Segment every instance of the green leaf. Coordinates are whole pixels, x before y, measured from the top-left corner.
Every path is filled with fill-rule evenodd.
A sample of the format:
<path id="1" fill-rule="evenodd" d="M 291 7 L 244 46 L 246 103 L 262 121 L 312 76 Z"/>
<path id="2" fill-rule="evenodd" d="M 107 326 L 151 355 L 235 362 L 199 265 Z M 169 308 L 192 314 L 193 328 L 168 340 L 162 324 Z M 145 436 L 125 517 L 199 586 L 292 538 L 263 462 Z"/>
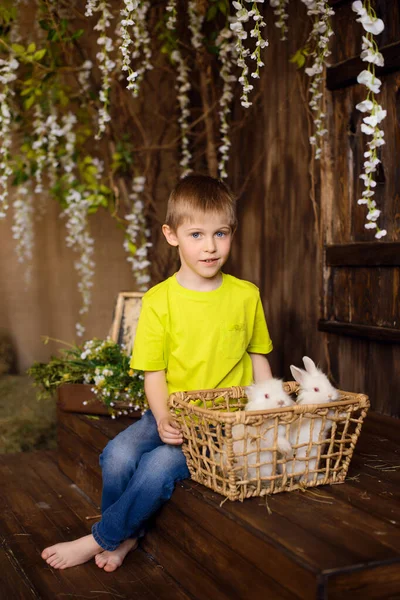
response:
<path id="1" fill-rule="evenodd" d="M 33 92 L 34 88 L 30 87 L 24 90 L 20 93 L 21 96 L 25 96 L 29 95 Z"/>
<path id="2" fill-rule="evenodd" d="M 31 108 L 35 101 L 35 95 L 31 95 L 24 103 L 24 107 L 28 110 L 30 108 Z"/>
<path id="3" fill-rule="evenodd" d="M 49 31 L 51 28 L 50 24 L 45 20 L 40 20 L 39 23 L 40 27 L 44 30 Z"/>
<path id="4" fill-rule="evenodd" d="M 35 52 L 36 48 L 36 44 L 33 42 L 29 44 L 27 48 L 27 52 L 31 54 Z"/>
<path id="5" fill-rule="evenodd" d="M 215 4 L 208 9 L 206 19 L 208 21 L 215 19 L 218 11 L 218 6 Z"/>
<path id="6" fill-rule="evenodd" d="M 131 242 L 129 240 L 128 242 L 128 246 L 129 250 L 133 255 L 135 254 L 137 250 L 137 246 Z"/>
<path id="7" fill-rule="evenodd" d="M 74 40 L 80 38 L 84 33 L 84 29 L 79 29 L 72 34 L 71 39 Z"/>
<path id="8" fill-rule="evenodd" d="M 19 44 L 12 44 L 11 47 L 14 52 L 18 54 L 22 54 L 25 53 L 25 47 Z"/>
<path id="9" fill-rule="evenodd" d="M 37 51 L 36 51 L 33 56 L 33 59 L 37 61 L 40 61 L 45 55 L 47 51 L 47 49 L 42 49 Z"/>

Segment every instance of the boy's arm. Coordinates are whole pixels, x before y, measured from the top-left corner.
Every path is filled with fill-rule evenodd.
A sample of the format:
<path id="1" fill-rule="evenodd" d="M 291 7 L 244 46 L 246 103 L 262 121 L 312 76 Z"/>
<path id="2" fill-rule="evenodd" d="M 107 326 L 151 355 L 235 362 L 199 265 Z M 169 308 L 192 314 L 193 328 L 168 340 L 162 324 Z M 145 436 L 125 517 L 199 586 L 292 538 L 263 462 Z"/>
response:
<path id="1" fill-rule="evenodd" d="M 165 370 L 158 371 L 145 371 L 144 376 L 144 383 L 145 393 L 151 410 L 157 423 L 158 432 L 162 441 L 165 443 L 173 445 L 179 445 L 183 443 L 182 435 L 180 431 L 176 426 L 168 409 L 167 403 L 168 399 L 168 390 L 166 381 Z"/>
<path id="2" fill-rule="evenodd" d="M 252 362 L 253 374 L 254 383 L 258 383 L 272 378 L 273 377 L 269 363 L 269 362 L 265 355 L 252 353 L 249 353 Z"/>

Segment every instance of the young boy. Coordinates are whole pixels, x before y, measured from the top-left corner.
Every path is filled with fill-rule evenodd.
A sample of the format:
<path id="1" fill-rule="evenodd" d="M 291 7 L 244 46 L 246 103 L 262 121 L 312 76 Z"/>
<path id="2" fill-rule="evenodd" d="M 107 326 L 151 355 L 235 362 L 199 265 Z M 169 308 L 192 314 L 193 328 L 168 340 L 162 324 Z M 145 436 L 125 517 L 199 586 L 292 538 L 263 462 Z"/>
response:
<path id="1" fill-rule="evenodd" d="M 207 176 L 189 175 L 180 181 L 169 198 L 166 221 L 162 229 L 168 243 L 178 248 L 181 265 L 177 273 L 148 291 L 144 296 L 130 367 L 145 372 L 145 390 L 150 408 L 139 421 L 130 426 L 107 445 L 100 458 L 103 476 L 102 519 L 92 527 L 92 534 L 71 542 L 60 543 L 45 549 L 41 555 L 50 566 L 61 569 L 80 564 L 94 557 L 97 565 L 107 571 L 113 571 L 121 565 L 127 553 L 134 548 L 147 520 L 172 494 L 176 482 L 190 476 L 181 447 L 183 438 L 167 407 L 168 395 L 175 391 L 229 387 L 262 381 L 273 377 L 265 354 L 273 350 L 258 290 L 253 284 L 222 273 L 221 269 L 228 259 L 236 226 L 235 200 L 222 182 Z"/>

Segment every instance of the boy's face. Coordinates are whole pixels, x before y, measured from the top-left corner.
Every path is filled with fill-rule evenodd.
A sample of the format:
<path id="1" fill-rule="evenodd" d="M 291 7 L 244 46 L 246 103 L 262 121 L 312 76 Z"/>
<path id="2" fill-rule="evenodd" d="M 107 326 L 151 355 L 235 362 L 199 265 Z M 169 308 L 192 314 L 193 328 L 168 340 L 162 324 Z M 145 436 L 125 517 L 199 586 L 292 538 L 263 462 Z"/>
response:
<path id="1" fill-rule="evenodd" d="M 229 223 L 229 217 L 224 213 L 194 213 L 192 219 L 183 221 L 175 233 L 167 224 L 162 227 L 168 243 L 179 248 L 181 264 L 181 271 L 197 275 L 202 278 L 210 279 L 216 276 L 229 257 L 233 233 L 232 227 Z"/>

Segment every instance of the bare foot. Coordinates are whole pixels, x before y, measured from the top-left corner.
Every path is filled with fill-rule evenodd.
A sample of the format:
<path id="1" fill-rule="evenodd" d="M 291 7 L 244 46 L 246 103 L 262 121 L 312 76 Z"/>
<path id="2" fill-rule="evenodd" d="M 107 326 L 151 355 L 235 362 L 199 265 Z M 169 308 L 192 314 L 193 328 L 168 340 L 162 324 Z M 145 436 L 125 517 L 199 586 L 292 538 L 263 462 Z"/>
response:
<path id="1" fill-rule="evenodd" d="M 120 544 L 120 545 L 116 550 L 112 551 L 104 551 L 100 553 L 95 555 L 95 561 L 98 567 L 103 569 L 108 572 L 114 571 L 120 566 L 121 566 L 125 558 L 129 551 L 136 549 L 138 543 L 137 539 L 129 538 Z"/>
<path id="2" fill-rule="evenodd" d="M 95 556 L 102 548 L 96 542 L 91 534 L 73 541 L 61 543 L 45 548 L 40 556 L 52 567 L 58 569 L 63 569 L 75 566 L 86 562 Z"/>

